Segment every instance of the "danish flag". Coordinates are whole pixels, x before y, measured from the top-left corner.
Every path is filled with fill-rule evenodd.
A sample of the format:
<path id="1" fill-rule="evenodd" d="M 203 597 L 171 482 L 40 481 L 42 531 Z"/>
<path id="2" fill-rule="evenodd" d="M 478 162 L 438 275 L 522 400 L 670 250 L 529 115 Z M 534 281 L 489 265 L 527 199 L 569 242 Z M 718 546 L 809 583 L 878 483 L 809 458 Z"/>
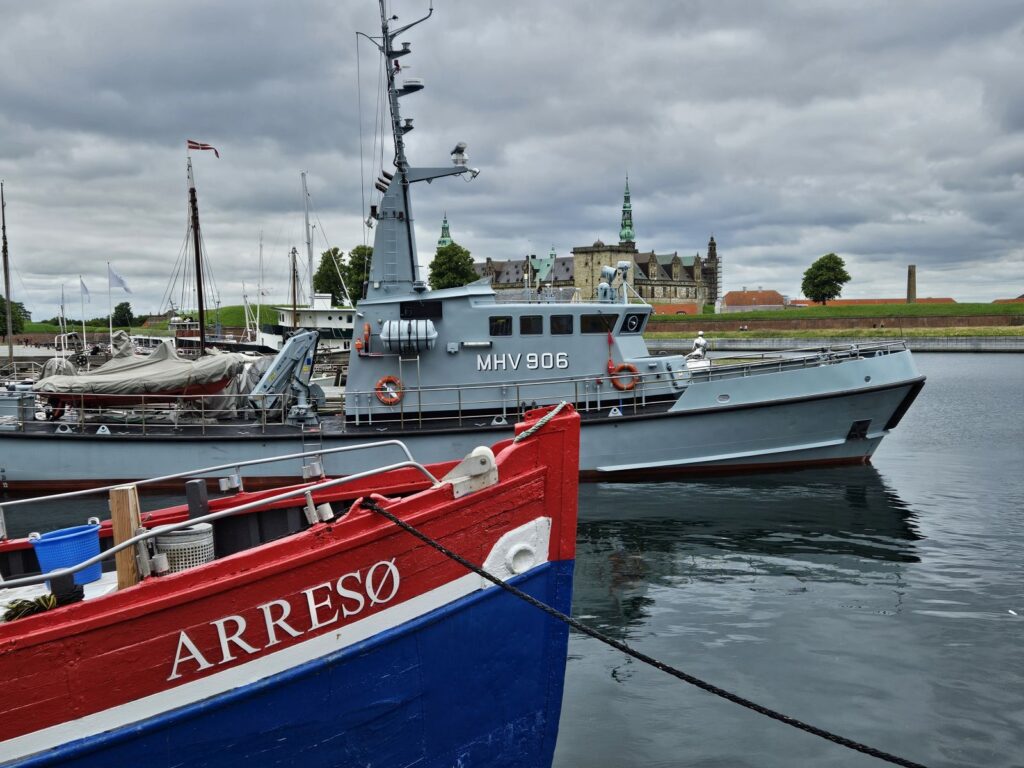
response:
<path id="1" fill-rule="evenodd" d="M 217 158 L 219 159 L 219 153 L 217 149 L 209 144 L 189 139 L 187 141 L 187 150 L 212 150 Z"/>

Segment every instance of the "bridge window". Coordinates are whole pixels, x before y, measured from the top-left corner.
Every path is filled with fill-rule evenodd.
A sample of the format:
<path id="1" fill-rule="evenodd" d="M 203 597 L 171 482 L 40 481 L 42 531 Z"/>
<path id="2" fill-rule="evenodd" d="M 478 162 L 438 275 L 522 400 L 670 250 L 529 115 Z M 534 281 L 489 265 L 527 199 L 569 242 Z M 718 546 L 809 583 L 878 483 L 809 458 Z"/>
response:
<path id="1" fill-rule="evenodd" d="M 539 335 L 543 333 L 543 317 L 539 315 L 531 316 L 520 316 L 520 335 Z"/>
<path id="2" fill-rule="evenodd" d="M 631 313 L 626 315 L 622 327 L 620 334 L 637 334 L 642 332 L 648 315 L 644 313 Z"/>
<path id="3" fill-rule="evenodd" d="M 617 319 L 617 315 L 603 314 L 585 314 L 580 317 L 581 333 L 588 334 L 608 333 L 613 330 Z"/>
<path id="4" fill-rule="evenodd" d="M 551 315 L 551 335 L 568 335 L 573 333 L 573 315 Z"/>
<path id="5" fill-rule="evenodd" d="M 512 316 L 492 316 L 489 318 L 490 336 L 512 336 Z"/>

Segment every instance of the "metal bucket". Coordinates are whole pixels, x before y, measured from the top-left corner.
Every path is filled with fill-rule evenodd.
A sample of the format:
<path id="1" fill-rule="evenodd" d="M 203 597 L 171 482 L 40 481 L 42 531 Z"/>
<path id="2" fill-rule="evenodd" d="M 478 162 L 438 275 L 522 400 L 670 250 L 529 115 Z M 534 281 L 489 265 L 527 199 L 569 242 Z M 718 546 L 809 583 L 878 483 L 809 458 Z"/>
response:
<path id="1" fill-rule="evenodd" d="M 175 573 L 211 562 L 214 558 L 214 542 L 212 525 L 208 523 L 200 523 L 190 527 L 158 535 L 155 539 L 157 551 L 167 556 L 170 572 Z"/>

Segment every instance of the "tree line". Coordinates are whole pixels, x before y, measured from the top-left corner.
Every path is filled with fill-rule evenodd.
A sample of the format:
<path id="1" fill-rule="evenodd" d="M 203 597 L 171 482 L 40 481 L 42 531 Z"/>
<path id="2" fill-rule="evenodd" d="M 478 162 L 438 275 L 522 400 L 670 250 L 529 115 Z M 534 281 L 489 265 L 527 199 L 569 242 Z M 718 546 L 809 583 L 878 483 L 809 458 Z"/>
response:
<path id="1" fill-rule="evenodd" d="M 365 286 L 368 279 L 369 264 L 373 251 L 372 246 L 360 245 L 351 249 L 347 257 L 339 248 L 333 247 L 323 252 L 313 279 L 314 290 L 320 293 L 331 293 L 333 304 L 340 305 L 344 302 L 343 282 L 353 303 L 365 296 Z M 470 251 L 454 242 L 437 249 L 429 268 L 429 282 L 432 289 L 437 290 L 464 285 L 477 279 Z"/>

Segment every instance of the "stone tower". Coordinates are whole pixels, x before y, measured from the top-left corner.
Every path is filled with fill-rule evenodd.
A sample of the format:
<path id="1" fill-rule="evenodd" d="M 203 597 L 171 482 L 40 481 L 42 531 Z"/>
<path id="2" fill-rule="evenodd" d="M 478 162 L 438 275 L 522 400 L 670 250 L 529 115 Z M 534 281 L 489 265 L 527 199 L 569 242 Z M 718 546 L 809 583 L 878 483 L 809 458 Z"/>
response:
<path id="1" fill-rule="evenodd" d="M 441 234 L 437 244 L 438 248 L 453 244 L 453 241 L 450 235 L 449 224 L 447 220 L 446 212 L 445 212 L 442 225 Z"/>
<path id="2" fill-rule="evenodd" d="M 916 303 L 916 265 L 908 265 L 907 289 L 906 304 Z"/>
<path id="3" fill-rule="evenodd" d="M 624 198 L 622 210 L 621 226 L 619 235 L 621 244 L 631 243 L 635 242 L 635 234 L 633 226 L 631 201 L 627 174 L 625 185 Z"/>
<path id="4" fill-rule="evenodd" d="M 709 240 L 707 248 L 707 257 L 705 261 L 706 269 L 704 276 L 704 280 L 708 284 L 707 297 L 707 302 L 712 304 L 723 296 L 724 292 L 722 281 L 722 262 L 717 253 L 717 246 L 713 234 Z"/>

